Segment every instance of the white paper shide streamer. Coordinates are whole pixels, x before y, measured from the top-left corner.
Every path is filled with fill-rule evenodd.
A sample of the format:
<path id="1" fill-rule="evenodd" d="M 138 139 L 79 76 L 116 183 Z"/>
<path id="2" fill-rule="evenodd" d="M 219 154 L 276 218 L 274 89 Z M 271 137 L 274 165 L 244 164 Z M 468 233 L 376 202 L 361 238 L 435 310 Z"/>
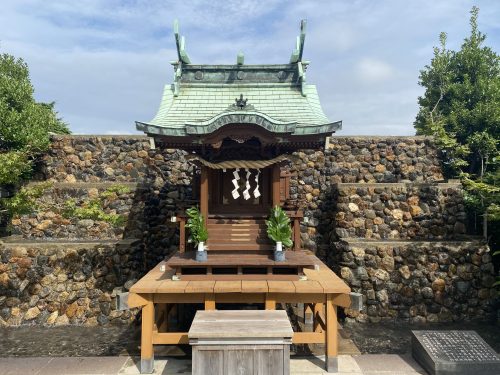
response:
<path id="1" fill-rule="evenodd" d="M 260 169 L 257 169 L 257 174 L 256 172 L 255 178 L 256 186 L 253 192 L 253 194 L 255 198 L 259 198 L 261 195 L 261 194 L 259 190 L 259 183 Z"/>
<path id="2" fill-rule="evenodd" d="M 245 200 L 251 199 L 250 198 L 251 196 L 249 192 L 251 186 L 250 185 L 250 180 L 251 172 L 248 170 L 250 169 L 245 168 L 246 174 L 246 180 L 245 189 L 243 192 L 243 196 Z"/>
<path id="3" fill-rule="evenodd" d="M 238 192 L 239 186 L 238 181 L 240 178 L 238 171 L 239 173 L 239 168 L 235 168 L 237 169 L 233 172 L 234 178 L 232 181 L 233 184 L 235 188 L 232 191 L 232 193 L 233 199 L 237 199 L 240 195 Z"/>

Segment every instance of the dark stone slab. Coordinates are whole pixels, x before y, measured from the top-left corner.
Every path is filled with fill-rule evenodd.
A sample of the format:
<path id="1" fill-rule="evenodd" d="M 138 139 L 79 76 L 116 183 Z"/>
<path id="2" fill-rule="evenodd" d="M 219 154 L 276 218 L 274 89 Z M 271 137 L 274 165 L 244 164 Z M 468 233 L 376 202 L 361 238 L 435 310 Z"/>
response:
<path id="1" fill-rule="evenodd" d="M 461 331 L 457 330 L 445 331 L 438 331 L 423 330 L 419 331 L 412 331 L 412 355 L 431 375 L 467 375 L 471 374 L 476 375 L 482 374 L 495 375 L 500 375 L 500 356 L 474 331 Z"/>

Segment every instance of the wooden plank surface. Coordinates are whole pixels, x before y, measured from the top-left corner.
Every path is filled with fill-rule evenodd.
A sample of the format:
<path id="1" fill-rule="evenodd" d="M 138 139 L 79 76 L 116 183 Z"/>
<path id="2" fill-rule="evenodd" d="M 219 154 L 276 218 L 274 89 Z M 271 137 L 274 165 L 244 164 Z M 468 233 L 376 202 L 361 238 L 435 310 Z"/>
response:
<path id="1" fill-rule="evenodd" d="M 241 286 L 241 292 L 244 293 L 267 293 L 268 291 L 268 285 L 267 281 L 264 280 L 256 281 L 243 280 Z"/>
<path id="2" fill-rule="evenodd" d="M 189 281 L 187 287 L 186 285 L 185 292 L 188 293 L 213 293 L 214 285 L 215 285 L 215 281 L 211 281 L 207 280 L 208 281 Z"/>
<path id="3" fill-rule="evenodd" d="M 213 288 L 214 293 L 228 293 L 241 292 L 241 281 L 216 281 L 215 283 L 214 290 Z"/>
<path id="4" fill-rule="evenodd" d="M 185 290 L 189 283 L 189 281 L 185 281 L 181 280 L 177 281 L 169 280 L 165 280 L 160 283 L 156 289 L 156 293 L 185 293 Z"/>
<path id="5" fill-rule="evenodd" d="M 331 270 L 325 265 L 322 262 L 319 266 L 319 270 L 308 269 L 304 269 L 304 274 L 307 276 L 308 280 L 314 280 L 319 282 L 323 288 L 325 293 L 350 293 L 350 289 L 348 285 L 339 277 Z"/>
<path id="6" fill-rule="evenodd" d="M 275 281 L 269 280 L 268 283 L 269 293 L 295 293 L 295 286 L 293 281 Z"/>
<path id="7" fill-rule="evenodd" d="M 190 339 L 213 338 L 272 338 L 276 337 L 283 338 L 291 338 L 293 335 L 293 331 L 285 310 L 256 311 L 254 310 L 221 310 L 219 311 L 197 311 L 188 334 Z"/>
<path id="8" fill-rule="evenodd" d="M 293 281 L 293 283 L 295 287 L 296 293 L 322 293 L 324 292 L 323 288 L 319 282 L 314 280 L 303 280 L 299 281 Z"/>
<path id="9" fill-rule="evenodd" d="M 294 275 L 249 275 L 216 275 L 222 279 L 229 281 L 241 281 L 241 292 L 246 293 L 317 293 L 346 294 L 350 293 L 350 289 L 346 283 L 310 252 L 302 251 L 296 252 L 287 252 L 287 257 L 293 254 L 301 254 L 314 262 L 317 269 L 304 269 L 304 273 L 307 277 L 307 281 L 298 281 Z M 192 280 L 171 281 L 172 270 L 163 260 L 131 287 L 130 292 L 139 294 L 150 293 L 213 293 L 216 280 Z M 244 254 L 210 254 L 208 259 L 217 258 L 219 264 L 224 257 L 228 260 L 227 266 L 231 264 L 245 267 L 249 263 L 256 262 L 255 253 L 243 262 L 238 262 Z M 232 284 L 227 284 L 227 293 L 238 288 Z M 160 271 L 161 266 L 167 267 L 165 272 Z M 269 263 L 275 263 L 271 258 L 267 257 Z M 195 277 L 200 276 L 210 278 L 206 275 L 191 275 Z M 278 280 L 282 276 L 288 280 Z M 225 291 L 221 289 L 220 293 Z"/>
<path id="10" fill-rule="evenodd" d="M 275 262 L 271 254 L 267 253 L 262 254 L 256 253 L 251 253 L 231 254 L 225 253 L 221 254 L 213 253 L 209 253 L 207 261 L 199 262 L 195 260 L 195 252 L 189 251 L 190 252 L 176 253 L 167 261 L 167 265 L 172 268 L 179 267 L 184 267 L 229 266 L 273 266 L 277 267 L 298 266 L 314 266 L 318 260 L 315 256 L 308 252 L 302 251 L 290 251 L 286 252 L 286 260 L 282 262 Z"/>
<path id="11" fill-rule="evenodd" d="M 137 293 L 155 293 L 160 281 L 161 282 L 170 278 L 171 278 L 171 271 L 172 272 L 170 268 L 166 268 L 166 261 L 161 261 L 163 262 L 158 263 L 154 268 L 138 281 L 131 287 L 130 292 Z M 170 273 L 166 274 L 164 271 L 160 271 L 161 266 L 165 267 Z"/>
<path id="12" fill-rule="evenodd" d="M 255 374 L 285 374 L 284 369 L 284 359 L 283 350 L 274 349 L 270 349 L 265 351 L 261 350 L 257 350 L 254 352 L 255 360 L 254 358 L 255 366 Z"/>
<path id="13" fill-rule="evenodd" d="M 252 275 L 246 274 L 241 275 L 239 274 L 234 274 L 218 275 L 210 274 L 208 275 L 179 275 L 180 279 L 186 281 L 195 281 L 197 280 L 202 281 L 206 280 L 221 281 L 265 281 L 270 280 L 293 281 L 297 281 L 301 278 L 297 275 L 275 274 L 256 274 Z"/>

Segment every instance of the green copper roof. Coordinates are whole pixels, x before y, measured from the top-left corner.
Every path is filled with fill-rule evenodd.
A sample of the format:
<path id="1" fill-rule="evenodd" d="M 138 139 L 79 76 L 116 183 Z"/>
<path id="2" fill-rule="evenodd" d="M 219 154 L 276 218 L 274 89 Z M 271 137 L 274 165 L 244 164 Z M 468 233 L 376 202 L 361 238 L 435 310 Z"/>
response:
<path id="1" fill-rule="evenodd" d="M 305 33 L 297 42 L 297 48 L 292 55 L 291 63 L 279 65 L 243 65 L 243 55 L 239 53 L 236 65 L 191 65 L 184 48 L 184 40 L 178 36 L 178 25 L 174 26 L 178 49 L 179 60 L 173 63 L 175 71 L 173 84 L 165 86 L 159 109 L 155 117 L 150 122 L 136 122 L 137 129 L 152 135 L 180 136 L 208 134 L 227 124 L 250 123 L 256 124 L 276 133 L 287 133 L 293 135 L 300 135 L 332 133 L 341 128 L 341 122 L 330 122 L 322 110 L 316 86 L 305 83 L 305 71 L 309 62 L 300 61 Z"/>

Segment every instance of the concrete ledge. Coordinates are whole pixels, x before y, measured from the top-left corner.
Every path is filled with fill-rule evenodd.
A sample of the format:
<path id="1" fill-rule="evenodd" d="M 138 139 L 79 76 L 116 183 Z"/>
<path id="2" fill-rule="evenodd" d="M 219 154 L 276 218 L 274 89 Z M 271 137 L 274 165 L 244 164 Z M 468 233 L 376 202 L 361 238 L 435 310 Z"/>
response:
<path id="1" fill-rule="evenodd" d="M 453 188 L 461 188 L 462 184 L 459 182 L 447 182 L 443 181 L 429 182 L 418 182 L 406 181 L 408 182 L 387 183 L 383 182 L 379 183 L 366 183 L 362 182 L 350 183 L 340 183 L 332 184 L 332 186 L 339 188 L 357 187 L 388 188 L 404 188 L 416 186 L 417 187 L 437 187 L 438 189 Z"/>
<path id="2" fill-rule="evenodd" d="M 98 138 L 108 140 L 119 139 L 127 140 L 131 139 L 146 140 L 150 140 L 148 136 L 138 133 L 139 134 L 110 135 L 102 134 L 104 135 L 96 134 L 60 134 L 62 135 L 57 134 L 53 134 L 50 138 L 52 141 L 64 139 L 70 139 L 87 140 L 94 139 Z"/>
<path id="3" fill-rule="evenodd" d="M 411 239 L 407 240 L 393 239 L 369 239 L 349 237 L 339 239 L 339 240 L 335 242 L 345 242 L 349 244 L 381 245 L 416 244 L 430 244 L 428 245 L 451 244 L 455 245 L 462 244 L 485 244 L 484 239 L 479 236 L 465 236 L 467 237 L 452 239 L 438 239 L 434 240 L 430 239 Z"/>
<path id="4" fill-rule="evenodd" d="M 77 139 L 81 140 L 98 138 L 105 139 L 131 139 L 148 140 L 150 137 L 139 133 L 137 134 L 115 134 L 117 135 L 103 134 L 57 134 L 51 135 L 51 140 L 66 139 Z M 395 140 L 399 139 L 404 140 L 434 140 L 434 137 L 430 136 L 397 136 L 361 135 L 356 135 L 350 136 L 348 135 L 340 136 L 334 135 L 336 136 L 329 137 L 331 142 L 337 139 L 364 140 L 385 140 L 383 139 Z"/>
<path id="5" fill-rule="evenodd" d="M 49 180 L 47 181 L 37 181 L 28 183 L 27 186 L 30 187 L 41 185 L 49 183 L 48 189 L 55 188 L 70 190 L 75 189 L 80 189 L 101 188 L 106 189 L 115 186 L 123 186 L 130 189 L 130 191 L 136 190 L 138 183 L 136 182 L 105 181 L 95 182 L 76 182 L 72 183 L 64 182 L 53 182 Z"/>
<path id="6" fill-rule="evenodd" d="M 340 139 L 363 140 L 379 140 L 388 139 L 393 140 L 397 139 L 420 140 L 434 140 L 434 136 L 395 136 L 387 135 L 389 136 L 371 135 L 354 135 L 352 136 L 347 135 L 343 136 L 334 136 L 330 137 L 329 136 L 330 140 Z"/>
<path id="7" fill-rule="evenodd" d="M 83 248 L 94 245 L 122 245 L 126 246 L 134 244 L 140 240 L 136 239 L 107 240 L 77 240 L 73 241 L 65 239 L 37 240 L 29 240 L 21 238 L 16 236 L 7 237 L 0 241 L 0 245 L 3 245 L 6 249 L 14 247 L 25 246 L 50 247 L 53 247 L 69 245 L 73 248 Z"/>

